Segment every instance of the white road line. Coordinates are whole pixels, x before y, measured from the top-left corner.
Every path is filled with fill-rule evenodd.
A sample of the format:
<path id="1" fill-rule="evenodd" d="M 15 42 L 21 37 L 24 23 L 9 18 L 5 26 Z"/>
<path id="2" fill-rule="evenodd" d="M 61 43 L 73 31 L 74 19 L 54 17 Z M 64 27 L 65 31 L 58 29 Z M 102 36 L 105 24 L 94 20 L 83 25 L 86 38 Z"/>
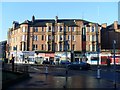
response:
<path id="1" fill-rule="evenodd" d="M 41 70 L 33 67 L 30 68 L 34 68 L 32 69 L 39 71 Z"/>

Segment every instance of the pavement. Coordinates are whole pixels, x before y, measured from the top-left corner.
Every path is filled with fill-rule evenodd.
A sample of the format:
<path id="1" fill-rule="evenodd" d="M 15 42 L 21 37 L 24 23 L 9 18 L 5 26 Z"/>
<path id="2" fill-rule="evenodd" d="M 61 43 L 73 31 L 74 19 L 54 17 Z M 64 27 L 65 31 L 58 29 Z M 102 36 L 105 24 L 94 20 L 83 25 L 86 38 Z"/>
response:
<path id="1" fill-rule="evenodd" d="M 29 78 L 29 74 L 27 73 L 16 72 L 8 71 L 4 71 L 3 69 L 2 74 L 3 75 L 5 76 L 2 76 L 2 89 L 4 90 L 8 87 L 12 85 L 18 83 L 16 82 L 24 81 L 24 80 Z"/>
<path id="2" fill-rule="evenodd" d="M 105 78 L 102 77 L 101 79 L 97 79 L 95 75 L 96 75 L 96 72 L 94 71 L 82 71 L 72 70 L 68 71 L 68 72 L 67 76 L 64 68 L 58 68 L 56 69 L 52 68 L 48 68 L 48 72 L 46 74 L 45 69 L 45 68 L 40 69 L 42 68 L 31 67 L 30 77 L 32 78 L 26 80 L 23 82 L 17 83 L 14 85 L 9 87 L 7 90 L 16 90 L 20 88 L 21 89 L 25 88 L 27 89 L 31 88 L 29 89 L 51 88 L 87 88 L 85 89 L 94 88 L 99 88 L 114 89 L 115 87 L 114 82 L 108 78 L 104 76 Z M 114 90 L 120 90 L 120 83 L 118 82 L 117 81 L 116 86 L 117 89 Z M 109 74 L 104 74 L 107 75 Z M 102 71 L 101 73 L 103 73 Z"/>
<path id="3" fill-rule="evenodd" d="M 17 90 L 19 88 L 27 88 L 25 89 L 30 88 L 64 88 L 66 85 L 66 88 L 114 88 L 114 87 L 113 83 L 109 82 L 105 80 L 93 78 L 94 77 L 79 76 L 74 76 L 70 77 L 70 76 L 66 78 L 67 77 L 62 76 L 58 76 L 46 75 L 41 75 L 37 77 L 32 77 L 32 78 L 23 82 L 21 83 L 23 84 L 16 84 L 16 85 L 9 88 L 8 90 Z M 120 85 L 119 88 L 118 87 L 118 86 L 117 84 L 117 87 L 119 90 L 120 89 Z"/>

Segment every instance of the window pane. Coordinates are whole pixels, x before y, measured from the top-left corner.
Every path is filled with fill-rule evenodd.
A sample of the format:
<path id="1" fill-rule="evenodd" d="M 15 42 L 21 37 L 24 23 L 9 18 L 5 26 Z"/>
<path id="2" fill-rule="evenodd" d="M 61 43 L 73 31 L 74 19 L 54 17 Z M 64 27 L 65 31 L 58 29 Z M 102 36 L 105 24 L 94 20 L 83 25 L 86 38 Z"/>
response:
<path id="1" fill-rule="evenodd" d="M 22 41 L 25 41 L 25 35 L 22 35 Z"/>
<path id="2" fill-rule="evenodd" d="M 36 51 L 38 47 L 36 44 Z"/>
<path id="3" fill-rule="evenodd" d="M 48 40 L 51 40 L 51 35 L 48 35 Z"/>
<path id="4" fill-rule="evenodd" d="M 72 27 L 72 31 L 74 31 L 74 27 Z"/>
<path id="5" fill-rule="evenodd" d="M 44 27 L 42 27 L 42 31 L 44 31 Z"/>
<path id="6" fill-rule="evenodd" d="M 92 26 L 92 32 L 94 32 L 94 26 Z"/>
<path id="7" fill-rule="evenodd" d="M 72 46 L 73 50 L 75 49 L 75 45 Z"/>
<path id="8" fill-rule="evenodd" d="M 34 32 L 38 32 L 38 27 L 35 27 L 33 28 Z"/>
<path id="9" fill-rule="evenodd" d="M 25 32 L 25 27 L 22 27 L 22 32 Z"/>
<path id="10" fill-rule="evenodd" d="M 31 49 L 36 50 L 37 50 L 38 47 L 37 44 L 33 44 L 33 48 Z"/>
<path id="11" fill-rule="evenodd" d="M 33 45 L 33 50 L 35 50 L 35 45 Z"/>
<path id="12" fill-rule="evenodd" d="M 44 45 L 42 43 L 42 50 L 44 50 Z"/>
<path id="13" fill-rule="evenodd" d="M 60 51 L 62 51 L 62 43 L 60 43 Z"/>
<path id="14" fill-rule="evenodd" d="M 68 27 L 68 31 L 70 31 L 70 27 Z"/>
<path id="15" fill-rule="evenodd" d="M 42 40 L 44 40 L 44 35 L 42 35 Z"/>
<path id="16" fill-rule="evenodd" d="M 72 36 L 72 40 L 74 40 L 74 36 Z"/>
<path id="17" fill-rule="evenodd" d="M 68 46 L 68 51 L 70 48 L 69 43 L 67 46 Z"/>
<path id="18" fill-rule="evenodd" d="M 51 26 L 49 26 L 48 31 L 51 31 Z"/>
<path id="19" fill-rule="evenodd" d="M 35 42 L 36 41 L 38 40 L 38 36 L 36 35 L 35 34 L 33 38 Z"/>
<path id="20" fill-rule="evenodd" d="M 68 40 L 70 40 L 70 35 L 68 35 Z"/>
<path id="21" fill-rule="evenodd" d="M 60 26 L 60 32 L 62 32 L 62 26 Z"/>
<path id="22" fill-rule="evenodd" d="M 66 33 L 66 26 L 64 26 L 64 30 Z"/>
<path id="23" fill-rule="evenodd" d="M 62 40 L 62 35 L 60 35 L 60 40 Z"/>
<path id="24" fill-rule="evenodd" d="M 51 45 L 49 43 L 48 45 L 48 51 L 52 50 L 51 49 Z"/>
<path id="25" fill-rule="evenodd" d="M 92 41 L 94 41 L 94 35 L 92 35 Z"/>

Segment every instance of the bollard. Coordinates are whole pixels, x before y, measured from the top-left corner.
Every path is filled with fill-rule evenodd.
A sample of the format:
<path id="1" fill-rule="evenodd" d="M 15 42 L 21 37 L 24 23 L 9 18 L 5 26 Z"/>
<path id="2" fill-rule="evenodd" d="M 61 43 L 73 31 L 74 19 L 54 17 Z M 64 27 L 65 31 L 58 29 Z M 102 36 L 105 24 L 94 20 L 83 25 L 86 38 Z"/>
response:
<path id="1" fill-rule="evenodd" d="M 100 76 L 100 69 L 101 71 L 100 67 L 98 67 L 97 74 L 97 79 L 98 79 L 102 78 Z"/>
<path id="2" fill-rule="evenodd" d="M 45 73 L 48 74 L 48 67 L 46 65 L 45 69 Z"/>
<path id="3" fill-rule="evenodd" d="M 115 90 L 117 86 L 116 83 L 117 82 L 114 82 L 114 86 Z"/>

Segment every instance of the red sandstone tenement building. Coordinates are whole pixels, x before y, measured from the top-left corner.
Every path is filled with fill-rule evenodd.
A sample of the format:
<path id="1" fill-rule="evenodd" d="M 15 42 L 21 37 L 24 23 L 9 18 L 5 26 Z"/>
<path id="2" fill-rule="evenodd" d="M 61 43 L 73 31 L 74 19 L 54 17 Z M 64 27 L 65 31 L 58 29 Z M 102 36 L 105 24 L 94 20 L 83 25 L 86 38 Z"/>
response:
<path id="1" fill-rule="evenodd" d="M 115 62 L 113 60 L 113 40 L 117 41 L 116 42 L 115 49 L 116 49 L 115 54 L 116 52 L 116 63 L 120 63 L 120 24 L 119 26 L 118 21 L 114 21 L 114 23 L 111 23 L 113 24 L 107 26 L 107 23 L 103 24 L 102 23 L 101 34 L 101 51 L 102 53 L 106 53 L 109 54 L 109 55 L 111 59 L 111 63 Z M 106 61 L 107 56 L 102 56 L 101 58 L 101 62 L 104 64 Z"/>
<path id="2" fill-rule="evenodd" d="M 22 61 L 29 58 L 29 59 L 34 61 L 34 58 L 41 63 L 42 61 L 46 59 L 55 61 L 59 58 L 61 60 L 65 60 L 67 58 L 65 57 L 66 55 L 68 60 L 73 61 L 80 60 L 83 56 L 84 54 L 89 53 L 93 53 L 97 51 L 97 43 L 101 51 L 101 30 L 100 32 L 101 27 L 99 24 L 95 23 L 80 19 L 59 19 L 56 15 L 55 19 L 35 19 L 35 16 L 33 16 L 31 21 L 27 20 L 26 20 L 22 23 L 21 23 L 14 21 L 13 23 L 13 27 L 9 29 L 8 33 L 9 57 L 10 58 L 12 54 L 18 58 L 15 60 L 22 60 Z M 71 58 L 72 55 L 72 60 Z M 67 55 L 66 53 L 67 51 Z"/>

